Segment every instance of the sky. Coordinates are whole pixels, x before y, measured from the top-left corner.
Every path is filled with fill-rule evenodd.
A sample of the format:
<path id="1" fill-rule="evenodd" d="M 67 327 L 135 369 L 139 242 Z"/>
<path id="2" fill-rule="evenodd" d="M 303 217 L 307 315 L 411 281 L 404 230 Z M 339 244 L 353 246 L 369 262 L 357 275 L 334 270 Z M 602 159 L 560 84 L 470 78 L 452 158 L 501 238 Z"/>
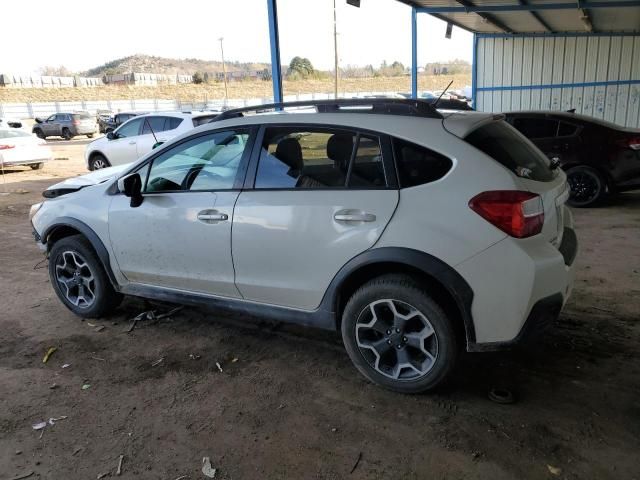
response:
<path id="1" fill-rule="evenodd" d="M 59 3 L 48 0 L 7 1 L 3 8 L 2 36 L 6 40 L 0 51 L 0 73 L 36 73 L 42 66 L 65 66 L 73 71 L 82 71 L 114 59 L 138 53 L 175 58 L 197 58 L 207 60 L 220 60 L 219 37 L 224 37 L 225 60 L 270 62 L 269 37 L 266 0 L 110 0 L 104 3 L 82 0 L 65 0 L 63 9 Z M 408 66 L 411 56 L 411 8 L 394 0 L 362 0 L 360 9 L 349 5 L 343 0 L 336 0 L 340 66 L 371 64 L 378 67 L 384 59 L 389 63 L 397 60 Z M 278 0 L 281 53 L 281 62 L 286 65 L 295 56 L 308 57 L 316 69 L 333 69 L 333 0 Z M 446 23 L 421 13 L 418 17 L 418 61 L 420 65 L 459 58 L 471 61 L 472 35 L 454 26 L 452 40 L 444 39 Z M 48 44 L 51 38 L 61 39 L 60 43 Z"/>

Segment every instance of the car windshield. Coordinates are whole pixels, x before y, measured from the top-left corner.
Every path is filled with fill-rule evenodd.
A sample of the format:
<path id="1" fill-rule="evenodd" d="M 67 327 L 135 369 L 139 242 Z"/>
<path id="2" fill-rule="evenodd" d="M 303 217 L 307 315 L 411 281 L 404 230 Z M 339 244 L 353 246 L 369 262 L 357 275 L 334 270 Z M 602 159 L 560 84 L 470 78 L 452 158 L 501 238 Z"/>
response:
<path id="1" fill-rule="evenodd" d="M 504 121 L 496 121 L 478 128 L 470 133 L 465 139 L 469 143 L 494 159 L 519 177 L 543 182 L 550 181 L 555 177 L 549 166 L 549 162 L 545 155 L 520 133 Z"/>
<path id="2" fill-rule="evenodd" d="M 19 137 L 30 137 L 31 135 L 30 133 L 17 129 L 12 129 L 10 130 L 0 130 L 0 139 L 14 138 Z"/>

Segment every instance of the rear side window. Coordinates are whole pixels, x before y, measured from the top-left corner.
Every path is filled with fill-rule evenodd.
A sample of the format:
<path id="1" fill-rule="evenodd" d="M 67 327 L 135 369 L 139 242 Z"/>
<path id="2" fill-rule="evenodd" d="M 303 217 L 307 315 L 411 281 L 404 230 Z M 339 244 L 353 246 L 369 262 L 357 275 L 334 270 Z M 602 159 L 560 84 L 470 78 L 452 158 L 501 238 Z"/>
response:
<path id="1" fill-rule="evenodd" d="M 393 148 L 396 162 L 400 185 L 401 188 L 411 187 L 426 184 L 440 179 L 452 168 L 452 161 L 448 158 L 427 148 L 399 139 L 393 139 Z"/>
<path id="2" fill-rule="evenodd" d="M 378 137 L 340 129 L 327 128 L 311 129 L 296 127 L 278 127 L 266 129 L 259 161 L 255 184 L 256 189 L 280 188 L 291 189 L 360 188 L 386 188 L 386 180 L 380 146 L 380 141 Z"/>
<path id="3" fill-rule="evenodd" d="M 182 123 L 183 119 L 174 117 L 167 117 L 167 122 L 165 126 L 165 130 L 172 130 L 176 128 Z"/>
<path id="4" fill-rule="evenodd" d="M 577 132 L 578 128 L 577 126 L 566 122 L 560 122 L 560 125 L 558 131 L 558 136 L 562 137 L 563 136 L 571 136 L 573 135 Z"/>
<path id="5" fill-rule="evenodd" d="M 466 141 L 492 158 L 521 178 L 525 178 L 538 181 L 549 181 L 553 179 L 553 174 L 549 166 L 548 160 L 541 151 L 504 121 L 496 121 L 475 130 L 466 137 Z"/>
<path id="6" fill-rule="evenodd" d="M 515 118 L 513 121 L 513 126 L 525 136 L 532 139 L 555 137 L 557 134 L 559 122 L 556 120 L 540 118 Z"/>
<path id="7" fill-rule="evenodd" d="M 161 132 L 166 130 L 165 125 L 165 119 L 168 117 L 156 117 L 150 116 L 152 117 L 143 117 L 143 127 L 142 134 L 148 134 Z"/>

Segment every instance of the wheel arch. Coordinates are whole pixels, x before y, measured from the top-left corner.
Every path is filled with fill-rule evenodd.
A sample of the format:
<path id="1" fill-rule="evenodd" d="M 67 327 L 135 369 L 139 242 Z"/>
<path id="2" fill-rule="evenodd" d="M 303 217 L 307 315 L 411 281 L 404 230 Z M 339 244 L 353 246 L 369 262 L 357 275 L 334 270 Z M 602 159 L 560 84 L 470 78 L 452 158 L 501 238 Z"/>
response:
<path id="1" fill-rule="evenodd" d="M 110 265 L 109 254 L 104 244 L 98 235 L 88 225 L 81 221 L 70 217 L 61 217 L 45 230 L 42 236 L 42 243 L 46 244 L 48 253 L 50 251 L 54 243 L 64 238 L 75 235 L 81 235 L 87 239 L 96 253 L 114 289 L 119 290 L 118 285 Z"/>
<path id="2" fill-rule="evenodd" d="M 380 275 L 391 273 L 403 273 L 412 277 L 433 294 L 433 298 L 454 320 L 454 327 L 460 338 L 465 340 L 468 349 L 476 340 L 471 311 L 473 292 L 462 276 L 446 263 L 429 254 L 414 249 L 395 247 L 382 247 L 369 250 L 353 258 L 340 270 L 331 283 L 323 299 L 324 308 L 335 313 L 335 328 L 339 331 L 343 310 L 350 296 L 364 283 Z"/>

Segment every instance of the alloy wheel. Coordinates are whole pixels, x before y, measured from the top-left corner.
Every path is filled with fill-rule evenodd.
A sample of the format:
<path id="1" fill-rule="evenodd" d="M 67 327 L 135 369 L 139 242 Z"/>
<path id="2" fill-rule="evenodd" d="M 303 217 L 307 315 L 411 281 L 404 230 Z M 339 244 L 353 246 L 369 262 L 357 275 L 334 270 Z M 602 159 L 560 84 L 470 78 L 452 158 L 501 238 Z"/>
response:
<path id="1" fill-rule="evenodd" d="M 370 366 L 383 376 L 402 381 L 415 380 L 425 375 L 434 367 L 438 354 L 438 339 L 433 327 L 425 315 L 412 305 L 395 299 L 381 299 L 368 304 L 359 314 L 356 324 L 356 341 L 360 352 Z"/>
<path id="2" fill-rule="evenodd" d="M 57 257 L 55 267 L 55 276 L 62 292 L 70 303 L 79 308 L 89 308 L 95 302 L 95 281 L 94 276 L 86 261 L 78 252 L 72 251 L 65 251 Z"/>
<path id="3" fill-rule="evenodd" d="M 572 173 L 568 176 L 567 181 L 570 187 L 570 197 L 573 202 L 578 205 L 585 205 L 595 200 L 598 196 L 600 192 L 601 186 L 600 180 L 592 173 L 585 171 L 577 171 Z"/>
<path id="4" fill-rule="evenodd" d="M 93 160 L 93 170 L 95 170 L 102 169 L 107 167 L 106 161 L 102 158 L 98 157 Z"/>

